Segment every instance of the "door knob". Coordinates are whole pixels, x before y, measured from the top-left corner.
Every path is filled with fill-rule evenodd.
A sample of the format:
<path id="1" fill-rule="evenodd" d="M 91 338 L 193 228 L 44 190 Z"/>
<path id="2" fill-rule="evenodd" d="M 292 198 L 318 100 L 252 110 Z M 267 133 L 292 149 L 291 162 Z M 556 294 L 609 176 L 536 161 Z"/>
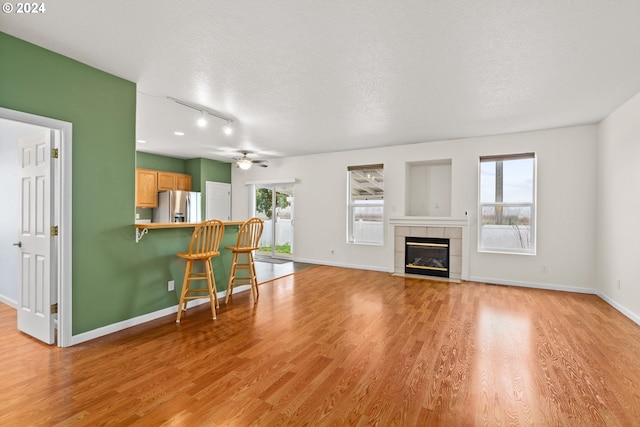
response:
<path id="1" fill-rule="evenodd" d="M 20 242 L 16 242 L 18 243 L 13 243 L 13 246 L 16 246 L 20 248 L 22 247 L 22 243 Z"/>

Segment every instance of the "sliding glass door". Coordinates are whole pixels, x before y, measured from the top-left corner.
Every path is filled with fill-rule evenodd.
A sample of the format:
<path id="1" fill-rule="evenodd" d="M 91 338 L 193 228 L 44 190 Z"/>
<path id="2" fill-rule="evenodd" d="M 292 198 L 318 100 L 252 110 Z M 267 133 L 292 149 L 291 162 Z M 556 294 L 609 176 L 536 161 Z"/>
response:
<path id="1" fill-rule="evenodd" d="M 266 256 L 289 259 L 293 258 L 293 251 L 294 221 L 293 211 L 294 207 L 293 184 L 275 184 L 271 185 L 254 185 L 254 215 L 264 220 L 264 228 L 260 244 L 260 248 L 257 252 L 256 256 Z"/>

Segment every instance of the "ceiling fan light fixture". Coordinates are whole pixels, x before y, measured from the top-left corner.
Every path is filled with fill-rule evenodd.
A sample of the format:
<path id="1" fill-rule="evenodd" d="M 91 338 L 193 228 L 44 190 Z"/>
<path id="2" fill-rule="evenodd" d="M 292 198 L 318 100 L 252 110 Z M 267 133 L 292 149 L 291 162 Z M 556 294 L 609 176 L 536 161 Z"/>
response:
<path id="1" fill-rule="evenodd" d="M 245 157 L 237 161 L 237 164 L 240 169 L 247 170 L 251 168 L 252 162 L 251 160 Z"/>

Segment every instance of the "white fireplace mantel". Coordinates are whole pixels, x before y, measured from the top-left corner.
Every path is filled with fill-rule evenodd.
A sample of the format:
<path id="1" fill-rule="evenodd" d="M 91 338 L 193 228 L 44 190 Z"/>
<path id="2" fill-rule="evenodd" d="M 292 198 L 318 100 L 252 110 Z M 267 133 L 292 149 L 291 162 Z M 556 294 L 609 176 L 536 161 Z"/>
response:
<path id="1" fill-rule="evenodd" d="M 459 218 L 449 217 L 412 216 L 404 216 L 400 217 L 393 217 L 389 218 L 390 225 L 401 226 L 420 226 L 443 227 L 468 227 L 468 217 Z"/>
<path id="2" fill-rule="evenodd" d="M 411 237 L 445 237 L 438 234 L 442 233 L 446 235 L 452 234 L 461 238 L 461 252 L 458 258 L 460 272 L 450 277 L 464 280 L 468 280 L 469 272 L 469 221 L 468 217 L 440 217 L 418 216 L 403 216 L 401 217 L 389 217 L 389 224 L 394 227 L 393 235 L 395 240 L 394 249 L 394 270 L 396 274 L 402 275 L 404 271 L 404 237 L 408 235 L 419 234 Z"/>

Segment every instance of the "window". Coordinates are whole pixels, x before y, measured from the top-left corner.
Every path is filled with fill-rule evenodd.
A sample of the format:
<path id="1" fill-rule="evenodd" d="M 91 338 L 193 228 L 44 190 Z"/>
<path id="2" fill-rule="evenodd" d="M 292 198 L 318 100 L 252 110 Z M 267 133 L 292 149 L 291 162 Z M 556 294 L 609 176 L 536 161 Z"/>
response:
<path id="1" fill-rule="evenodd" d="M 512 253 L 535 254 L 535 153 L 525 153 L 510 155 L 480 157 L 480 168 L 479 227 L 478 250 L 488 252 L 507 252 Z"/>
<path id="2" fill-rule="evenodd" d="M 362 244 L 383 244 L 384 185 L 382 164 L 373 165 L 353 166 L 348 167 L 348 242 Z"/>

